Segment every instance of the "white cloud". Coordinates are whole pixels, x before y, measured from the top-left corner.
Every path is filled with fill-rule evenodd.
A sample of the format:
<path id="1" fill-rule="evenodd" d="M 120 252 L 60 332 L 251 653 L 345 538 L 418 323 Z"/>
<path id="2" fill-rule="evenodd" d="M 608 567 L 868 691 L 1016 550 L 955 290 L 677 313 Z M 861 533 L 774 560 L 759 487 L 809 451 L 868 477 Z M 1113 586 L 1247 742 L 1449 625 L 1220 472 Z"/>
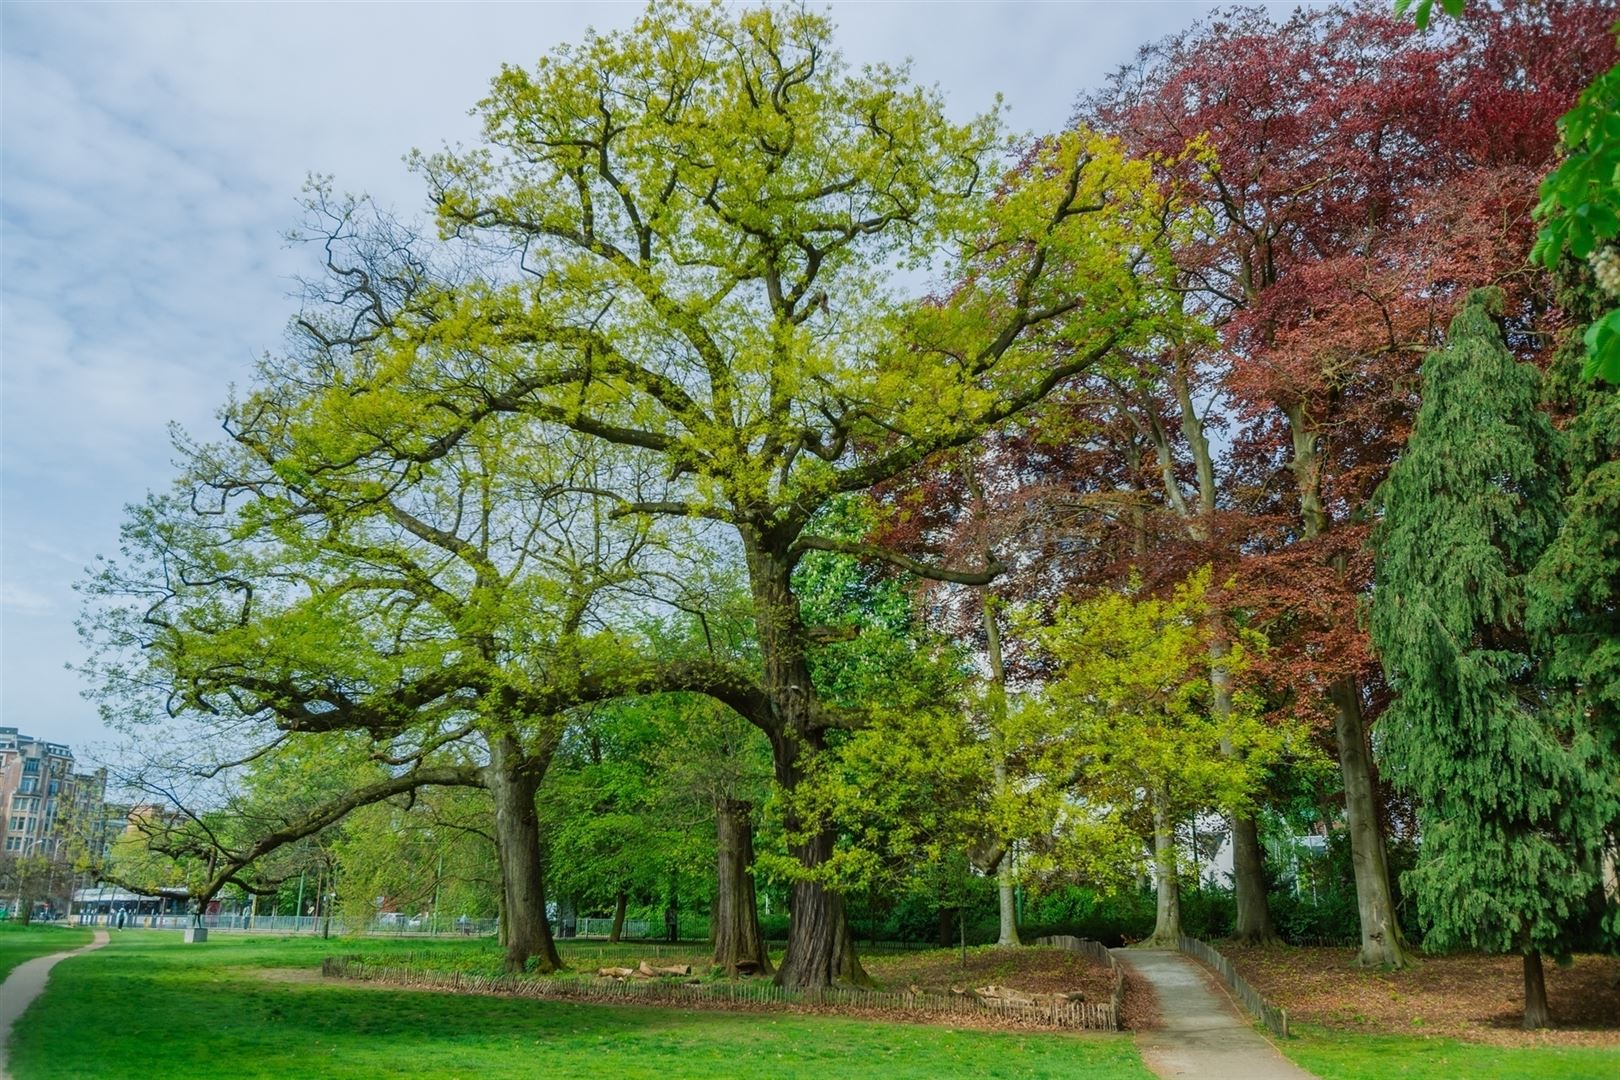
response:
<path id="1" fill-rule="evenodd" d="M 78 656 L 73 583 L 84 563 L 62 553 L 112 551 L 122 505 L 168 482 L 170 419 L 207 436 L 228 384 L 246 381 L 254 357 L 279 344 L 295 270 L 308 255 L 281 245 L 303 177 L 310 171 L 335 173 L 341 188 L 368 191 L 409 213 L 420 205 L 420 186 L 400 162 L 403 152 L 476 137 L 468 111 L 502 61 L 527 65 L 559 42 L 579 39 L 586 25 L 625 26 L 644 9 L 639 0 L 615 4 L 475 5 L 0 5 L 0 107 L 0 580 L 4 580 L 0 722 L 24 716 L 41 732 L 72 742 L 91 738 L 100 725 L 61 664 Z M 1200 4 L 834 4 L 842 45 L 853 64 L 914 56 L 916 78 L 939 85 L 959 118 L 981 111 L 1004 89 L 1014 127 L 1045 130 L 1065 122 L 1077 91 L 1129 59 L 1141 41 L 1192 20 Z"/>
<path id="2" fill-rule="evenodd" d="M 0 582 L 0 609 L 26 616 L 35 616 L 49 613 L 55 606 L 50 597 L 22 586 L 7 582 Z"/>

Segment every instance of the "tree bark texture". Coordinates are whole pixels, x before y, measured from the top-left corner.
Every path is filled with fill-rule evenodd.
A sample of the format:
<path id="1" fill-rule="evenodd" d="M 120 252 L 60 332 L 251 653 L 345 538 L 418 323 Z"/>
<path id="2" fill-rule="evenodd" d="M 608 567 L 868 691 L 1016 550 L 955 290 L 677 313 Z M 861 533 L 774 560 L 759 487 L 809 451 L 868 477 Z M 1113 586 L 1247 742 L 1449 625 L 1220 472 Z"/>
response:
<path id="1" fill-rule="evenodd" d="M 759 928 L 753 866 L 752 805 L 745 801 L 727 798 L 719 800 L 716 810 L 717 834 L 717 887 L 711 923 L 714 945 L 713 963 L 731 974 L 770 974 L 773 968 Z"/>
<path id="2" fill-rule="evenodd" d="M 1262 853 L 1255 817 L 1250 813 L 1233 814 L 1232 829 L 1236 915 L 1234 938 L 1242 943 L 1263 945 L 1276 943 L 1280 940 L 1272 921 L 1266 889 Z"/>
<path id="3" fill-rule="evenodd" d="M 745 545 L 762 658 L 762 688 L 770 706 L 770 716 L 749 718 L 766 733 L 772 749 L 775 779 L 790 796 L 804 779 L 802 755 L 824 748 L 824 731 L 817 723 L 815 693 L 806 657 L 806 639 L 800 606 L 791 588 L 792 561 L 759 541 L 757 534 L 745 531 Z M 859 963 L 842 896 L 813 877 L 833 854 L 836 837 L 832 827 L 811 828 L 790 809 L 783 821 L 790 838 L 789 850 L 807 875 L 793 882 L 790 894 L 790 927 L 786 954 L 776 977 L 777 985 L 797 989 L 815 989 L 836 985 L 869 986 L 871 982 Z"/>
<path id="4" fill-rule="evenodd" d="M 1366 736 L 1362 721 L 1359 689 L 1352 679 L 1344 679 L 1330 689 L 1344 787 L 1361 933 L 1361 946 L 1357 961 L 1360 966 L 1398 968 L 1406 965 L 1404 941 L 1396 918 L 1387 864 L 1386 846 L 1377 808 Z"/>
<path id="5" fill-rule="evenodd" d="M 503 914 L 505 934 L 505 969 L 513 974 L 527 970 L 531 959 L 542 974 L 563 967 L 547 921 L 544 879 L 538 816 L 534 801 L 539 779 L 522 768 L 522 753 L 511 735 L 492 735 L 489 740 L 491 759 L 484 775 L 495 806 L 495 835 L 503 885 Z"/>
<path id="6" fill-rule="evenodd" d="M 1524 953 L 1523 960 L 1525 1003 L 1522 1027 L 1528 1031 L 1550 1026 L 1551 1020 L 1546 994 L 1542 957 L 1539 951 L 1532 949 Z"/>
<path id="7" fill-rule="evenodd" d="M 1007 713 L 1006 702 L 1006 675 L 999 628 L 988 588 L 980 587 L 981 614 L 986 635 L 986 645 L 991 677 L 990 696 L 992 712 L 993 736 L 999 743 L 1005 739 Z M 997 869 L 999 920 L 998 947 L 1016 947 L 1022 945 L 1018 931 L 1013 871 L 1011 864 L 1011 838 L 1002 837 L 1003 851 Z M 1009 783 L 1004 751 L 999 753 L 995 766 L 995 780 L 998 793 L 1004 793 Z M 983 554 L 987 565 L 992 561 L 993 554 L 987 547 Z"/>
<path id="8" fill-rule="evenodd" d="M 1329 687 L 1346 801 L 1346 820 L 1350 837 L 1362 941 L 1358 961 L 1361 966 L 1402 967 L 1406 962 L 1404 945 L 1395 916 L 1383 829 L 1377 806 L 1358 683 L 1354 676 L 1347 676 Z M 1285 410 L 1290 425 L 1293 451 L 1291 467 L 1295 474 L 1305 539 L 1321 536 L 1331 525 L 1331 518 L 1321 497 L 1321 463 L 1317 445 L 1318 437 L 1306 417 L 1303 405 L 1296 404 Z"/>
<path id="9" fill-rule="evenodd" d="M 1174 948 L 1182 931 L 1181 910 L 1175 848 L 1174 826 L 1168 814 L 1168 794 L 1161 791 L 1154 794 L 1153 814 L 1154 828 L 1154 875 L 1156 887 L 1156 923 L 1150 943 L 1156 946 Z"/>
<path id="10" fill-rule="evenodd" d="M 612 925 L 610 930 L 609 943 L 617 943 L 621 940 L 627 911 L 627 893 L 621 888 L 616 895 L 615 905 Z"/>

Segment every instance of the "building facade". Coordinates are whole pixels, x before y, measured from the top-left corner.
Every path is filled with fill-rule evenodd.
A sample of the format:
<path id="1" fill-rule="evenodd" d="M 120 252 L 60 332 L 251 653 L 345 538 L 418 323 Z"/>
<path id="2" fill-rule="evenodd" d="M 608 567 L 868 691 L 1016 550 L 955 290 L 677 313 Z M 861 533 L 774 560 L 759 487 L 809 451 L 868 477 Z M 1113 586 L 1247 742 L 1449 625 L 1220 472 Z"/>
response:
<path id="1" fill-rule="evenodd" d="M 106 769 L 76 773 L 74 755 L 68 746 L 21 734 L 16 727 L 0 727 L 0 853 L 16 856 L 39 854 L 47 857 L 68 856 L 68 829 L 77 825 L 92 847 L 104 847 L 105 841 L 100 837 L 106 786 Z"/>

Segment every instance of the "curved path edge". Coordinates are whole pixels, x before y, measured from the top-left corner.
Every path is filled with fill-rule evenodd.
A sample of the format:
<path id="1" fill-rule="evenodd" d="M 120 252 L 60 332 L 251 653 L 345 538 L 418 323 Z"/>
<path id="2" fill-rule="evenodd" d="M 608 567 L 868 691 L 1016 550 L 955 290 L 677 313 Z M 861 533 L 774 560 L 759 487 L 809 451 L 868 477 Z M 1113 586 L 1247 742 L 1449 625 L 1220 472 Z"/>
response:
<path id="1" fill-rule="evenodd" d="M 9 1043 L 14 1024 L 45 988 L 52 968 L 61 961 L 99 949 L 109 944 L 110 938 L 106 930 L 96 929 L 91 943 L 79 948 L 35 958 L 19 965 L 13 969 L 0 987 L 0 1080 L 8 1079 Z"/>
<path id="2" fill-rule="evenodd" d="M 1206 969 L 1175 950 L 1115 949 L 1115 958 L 1135 970 L 1152 985 L 1159 999 L 1162 1026 L 1158 1030 L 1137 1033 L 1137 1041 L 1145 1063 L 1158 1077 L 1182 1080 L 1314 1080 L 1313 1076 L 1285 1058 L 1272 1042 L 1257 1031 L 1246 1014 L 1241 1014 L 1224 990 L 1217 992 Z"/>

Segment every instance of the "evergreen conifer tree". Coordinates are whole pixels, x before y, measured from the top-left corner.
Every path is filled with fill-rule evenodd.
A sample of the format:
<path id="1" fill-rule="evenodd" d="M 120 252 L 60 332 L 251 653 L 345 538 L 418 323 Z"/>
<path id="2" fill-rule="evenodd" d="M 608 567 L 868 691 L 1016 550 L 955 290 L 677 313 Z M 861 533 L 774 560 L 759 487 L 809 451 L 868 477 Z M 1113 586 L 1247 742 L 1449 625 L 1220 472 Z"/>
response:
<path id="1" fill-rule="evenodd" d="M 1584 376 L 1587 353 L 1582 331 L 1603 314 L 1608 301 L 1585 265 L 1565 265 L 1558 288 L 1558 304 L 1572 319 L 1549 370 L 1547 398 L 1568 415 L 1565 490 L 1560 531 L 1538 561 L 1529 581 L 1527 623 L 1547 658 L 1547 676 L 1563 692 L 1563 703 L 1595 728 L 1607 758 L 1605 773 L 1611 780 L 1607 813 L 1610 851 L 1620 844 L 1620 395 L 1614 386 Z M 1592 893 L 1593 923 L 1603 927 L 1599 941 L 1611 950 L 1620 945 L 1620 898 L 1600 888 Z"/>
<path id="2" fill-rule="evenodd" d="M 1472 292 L 1452 324 L 1448 346 L 1429 355 L 1423 366 L 1423 403 L 1406 451 L 1379 492 L 1384 518 L 1375 536 L 1378 564 L 1372 614 L 1372 635 L 1398 698 L 1381 722 L 1387 771 L 1419 804 L 1420 858 L 1406 879 L 1427 929 L 1426 948 L 1469 947 L 1524 956 L 1526 1028 L 1549 1023 L 1541 955 L 1568 956 L 1571 929 L 1586 904 L 1603 835 L 1604 782 L 1597 767 L 1599 748 L 1577 713 L 1562 707 L 1542 678 L 1541 665 L 1524 627 L 1527 576 L 1558 531 L 1558 434 L 1538 406 L 1539 375 L 1508 352 L 1494 317 L 1500 312 L 1500 292 Z"/>

